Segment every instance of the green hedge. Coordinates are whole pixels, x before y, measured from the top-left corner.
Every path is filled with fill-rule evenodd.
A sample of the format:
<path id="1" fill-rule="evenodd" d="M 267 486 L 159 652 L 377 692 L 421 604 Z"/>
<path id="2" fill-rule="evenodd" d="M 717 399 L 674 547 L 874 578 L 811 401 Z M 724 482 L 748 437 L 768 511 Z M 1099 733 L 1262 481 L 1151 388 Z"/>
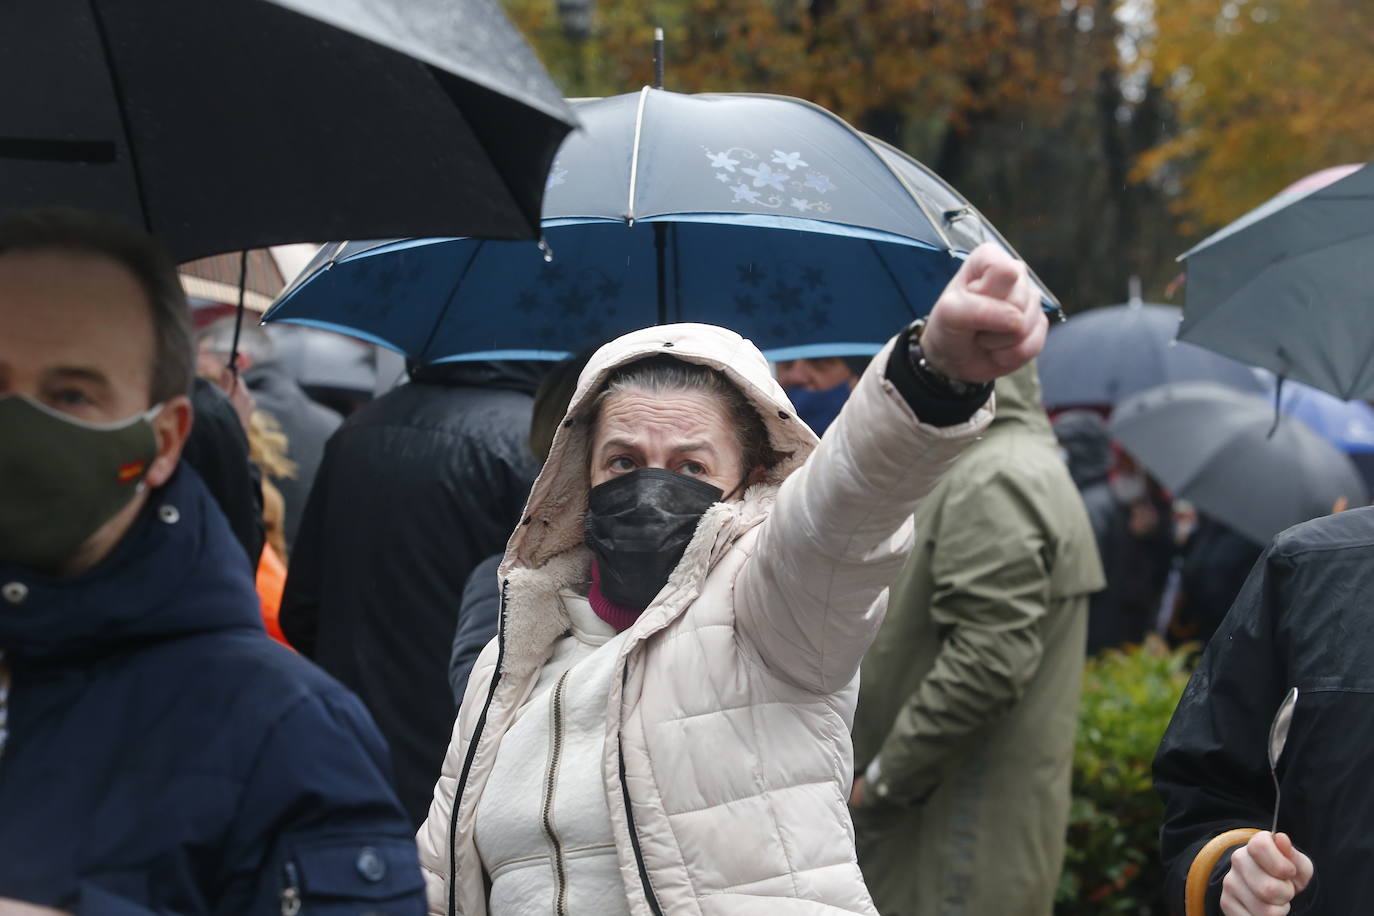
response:
<path id="1" fill-rule="evenodd" d="M 1077 916 L 1101 914 L 1166 915 L 1163 869 L 1158 856 L 1158 833 L 1164 811 L 1152 786 L 1150 764 L 1189 677 L 1195 645 L 1170 651 L 1162 641 L 1153 638 L 1143 646 L 1103 653 L 1086 664 L 1074 759 L 1073 790 L 1065 866 L 1057 892 L 1056 913 Z"/>

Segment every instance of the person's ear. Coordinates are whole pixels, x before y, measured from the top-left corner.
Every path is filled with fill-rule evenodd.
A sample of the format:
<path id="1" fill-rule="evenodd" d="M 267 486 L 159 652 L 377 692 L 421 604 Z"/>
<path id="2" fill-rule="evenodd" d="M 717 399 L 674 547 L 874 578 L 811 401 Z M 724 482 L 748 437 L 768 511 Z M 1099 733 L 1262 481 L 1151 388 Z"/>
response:
<path id="1" fill-rule="evenodd" d="M 156 488 L 166 483 L 175 471 L 193 422 L 193 410 L 189 396 L 178 395 L 165 403 L 159 413 L 151 420 L 157 444 L 157 454 L 144 478 L 149 487 Z"/>

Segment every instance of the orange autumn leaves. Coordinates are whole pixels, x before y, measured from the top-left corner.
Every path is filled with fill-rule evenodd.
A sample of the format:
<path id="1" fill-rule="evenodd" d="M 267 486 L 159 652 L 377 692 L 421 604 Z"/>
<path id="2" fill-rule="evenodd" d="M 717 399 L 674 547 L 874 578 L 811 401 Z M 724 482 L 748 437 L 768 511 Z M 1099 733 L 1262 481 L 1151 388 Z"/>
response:
<path id="1" fill-rule="evenodd" d="M 1362 0 L 1154 0 L 1156 33 L 1147 51 L 1155 79 L 1169 89 L 1179 112 L 1180 130 L 1176 136 L 1140 157 L 1133 177 L 1176 181 L 1180 186 L 1179 210 L 1195 220 L 1197 231 L 1221 225 L 1258 204 L 1302 176 L 1331 165 L 1374 159 L 1374 37 L 1374 5 Z"/>

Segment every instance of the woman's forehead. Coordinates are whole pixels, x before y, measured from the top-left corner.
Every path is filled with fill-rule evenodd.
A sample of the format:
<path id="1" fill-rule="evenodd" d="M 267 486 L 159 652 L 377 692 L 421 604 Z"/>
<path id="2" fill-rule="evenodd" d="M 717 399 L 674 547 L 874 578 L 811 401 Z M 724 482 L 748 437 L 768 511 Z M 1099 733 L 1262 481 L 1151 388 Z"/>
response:
<path id="1" fill-rule="evenodd" d="M 682 390 L 657 393 L 633 389 L 614 392 L 608 396 L 601 410 L 596 433 L 597 441 L 604 441 L 610 437 L 665 436 L 700 437 L 732 434 L 726 406 L 719 398 L 707 392 Z"/>

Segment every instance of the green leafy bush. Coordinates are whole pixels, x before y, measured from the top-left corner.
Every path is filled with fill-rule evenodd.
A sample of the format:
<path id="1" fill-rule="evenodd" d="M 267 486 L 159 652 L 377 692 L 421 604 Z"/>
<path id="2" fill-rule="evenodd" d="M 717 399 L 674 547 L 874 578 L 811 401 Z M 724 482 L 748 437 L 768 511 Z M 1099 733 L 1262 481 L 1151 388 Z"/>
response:
<path id="1" fill-rule="evenodd" d="M 1150 764 L 1189 677 L 1195 645 L 1172 650 L 1153 637 L 1142 646 L 1103 653 L 1086 664 L 1074 759 L 1073 788 L 1065 865 L 1057 891 L 1056 913 L 1077 916 L 1104 914 L 1166 916 L 1163 869 L 1158 854 L 1158 833 L 1164 809 L 1152 786 Z"/>

